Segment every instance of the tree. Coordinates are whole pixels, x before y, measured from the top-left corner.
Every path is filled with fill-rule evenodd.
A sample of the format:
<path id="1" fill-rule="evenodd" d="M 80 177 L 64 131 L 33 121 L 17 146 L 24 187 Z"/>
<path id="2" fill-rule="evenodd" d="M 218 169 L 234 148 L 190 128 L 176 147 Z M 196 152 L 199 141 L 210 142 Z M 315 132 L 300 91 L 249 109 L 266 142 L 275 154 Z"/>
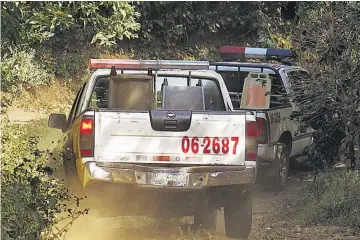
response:
<path id="1" fill-rule="evenodd" d="M 360 37 L 360 20 L 359 16 L 360 6 L 359 2 L 333 2 L 326 4 L 303 5 L 299 12 L 300 19 L 299 24 L 292 26 L 293 45 L 299 54 L 299 63 L 309 70 L 312 76 L 308 79 L 294 78 L 292 82 L 292 93 L 293 101 L 300 107 L 295 117 L 305 125 L 313 127 L 317 132 L 314 136 L 315 143 L 310 150 L 311 156 L 318 167 L 324 167 L 330 165 L 339 160 L 344 154 L 354 167 L 356 162 L 354 148 L 356 142 L 360 144 Z"/>
<path id="2" fill-rule="evenodd" d="M 17 46 L 22 45 L 31 46 L 51 40 L 56 41 L 74 41 L 74 36 L 76 41 L 86 42 L 90 39 L 92 43 L 97 43 L 101 45 L 110 46 L 115 44 L 117 40 L 121 40 L 125 37 L 129 39 L 136 37 L 135 31 L 139 30 L 140 26 L 137 22 L 139 15 L 131 4 L 123 1 L 113 2 L 9 2 L 2 2 L 2 39 L 5 50 L 10 46 Z"/>

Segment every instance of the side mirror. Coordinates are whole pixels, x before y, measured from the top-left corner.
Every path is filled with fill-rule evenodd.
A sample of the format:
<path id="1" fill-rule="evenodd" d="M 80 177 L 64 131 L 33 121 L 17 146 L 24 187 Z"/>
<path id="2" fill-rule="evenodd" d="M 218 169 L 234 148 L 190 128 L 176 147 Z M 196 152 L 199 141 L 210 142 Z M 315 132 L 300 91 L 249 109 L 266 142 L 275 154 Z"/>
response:
<path id="1" fill-rule="evenodd" d="M 59 114 L 51 113 L 48 120 L 48 125 L 50 128 L 54 128 L 58 129 L 65 130 L 66 126 L 66 115 L 64 114 Z"/>

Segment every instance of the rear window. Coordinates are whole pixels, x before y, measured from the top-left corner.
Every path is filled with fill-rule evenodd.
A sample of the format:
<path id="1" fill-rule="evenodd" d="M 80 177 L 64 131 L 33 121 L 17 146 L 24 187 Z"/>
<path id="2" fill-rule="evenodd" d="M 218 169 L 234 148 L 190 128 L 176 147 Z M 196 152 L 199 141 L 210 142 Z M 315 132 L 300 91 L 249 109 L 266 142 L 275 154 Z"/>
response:
<path id="1" fill-rule="evenodd" d="M 147 110 L 151 109 L 180 110 L 194 110 L 217 111 L 224 111 L 226 110 L 220 88 L 216 80 L 196 77 L 180 76 L 170 76 L 158 75 L 156 79 L 145 75 L 130 75 L 122 74 L 119 79 L 110 79 L 110 77 L 99 77 L 97 80 L 91 96 L 89 107 L 101 109 L 114 108 L 129 110 Z M 128 79 L 132 77 L 135 79 Z"/>
<path id="2" fill-rule="evenodd" d="M 235 71 L 237 70 L 232 71 L 226 70 L 228 71 L 217 71 L 222 77 L 229 92 L 230 96 L 234 109 L 240 109 L 240 103 L 244 85 L 245 80 L 250 72 L 260 72 L 260 68 L 254 69 L 255 70 L 247 71 Z M 275 72 L 267 71 L 271 80 L 271 91 L 270 93 L 271 97 L 270 108 L 274 107 L 278 107 L 288 103 L 282 102 L 284 101 L 279 101 L 279 96 L 286 94 L 286 92 L 282 82 L 279 76 Z"/>

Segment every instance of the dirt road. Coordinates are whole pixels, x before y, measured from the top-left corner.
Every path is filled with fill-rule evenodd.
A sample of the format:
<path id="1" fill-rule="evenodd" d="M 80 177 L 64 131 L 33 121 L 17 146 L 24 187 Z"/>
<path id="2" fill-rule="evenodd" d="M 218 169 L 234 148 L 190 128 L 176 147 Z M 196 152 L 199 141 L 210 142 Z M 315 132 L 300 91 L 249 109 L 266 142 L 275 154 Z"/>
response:
<path id="1" fill-rule="evenodd" d="M 25 109 L 21 108 L 12 108 L 8 111 L 7 115 L 11 123 L 18 123 L 22 124 L 26 123 L 30 123 L 31 121 L 41 119 L 46 118 L 49 116 L 46 114 L 37 112 L 29 111 Z"/>
<path id="2" fill-rule="evenodd" d="M 270 239 L 325 240 L 337 240 L 344 239 L 351 240 L 360 239 L 360 235 L 350 229 L 331 226 L 324 227 L 318 226 L 303 227 L 292 222 L 287 222 L 277 218 L 272 218 L 277 212 L 280 206 L 286 201 L 302 194 L 302 188 L 307 181 L 311 181 L 311 179 L 304 178 L 301 183 L 300 176 L 306 175 L 306 172 L 296 171 L 290 175 L 288 188 L 284 191 L 279 193 L 272 192 L 259 185 L 255 186 L 253 198 L 253 221 L 252 232 L 248 240 L 266 239 Z M 96 239 L 121 240 L 136 240 L 149 239 L 158 240 L 162 239 L 171 240 L 183 240 L 187 239 L 200 240 L 211 239 L 215 240 L 226 239 L 224 232 L 224 227 L 223 212 L 219 210 L 218 214 L 216 232 L 205 232 L 191 233 L 185 232 L 180 228 L 186 219 L 181 222 L 178 220 L 166 220 L 136 217 L 98 218 L 87 216 L 77 220 L 68 233 L 65 239 L 74 240 Z"/>
<path id="3" fill-rule="evenodd" d="M 154 239 L 166 239 L 170 240 L 181 239 L 225 239 L 224 230 L 224 225 L 223 212 L 219 210 L 218 215 L 216 232 L 208 233 L 187 233 L 180 230 L 181 223 L 178 221 L 160 220 L 156 220 L 149 218 L 130 217 L 108 218 L 95 218 L 90 216 L 82 217 L 76 221 L 67 235 L 66 239 L 74 240 L 91 239 L 127 240 Z M 282 202 L 289 196 L 297 193 L 302 190 L 295 173 L 291 174 L 289 187 L 283 192 L 279 193 L 268 191 L 259 185 L 256 186 L 253 197 L 253 229 L 250 239 L 264 239 L 262 234 L 266 231 L 267 226 L 263 224 L 267 217 L 275 213 Z"/>

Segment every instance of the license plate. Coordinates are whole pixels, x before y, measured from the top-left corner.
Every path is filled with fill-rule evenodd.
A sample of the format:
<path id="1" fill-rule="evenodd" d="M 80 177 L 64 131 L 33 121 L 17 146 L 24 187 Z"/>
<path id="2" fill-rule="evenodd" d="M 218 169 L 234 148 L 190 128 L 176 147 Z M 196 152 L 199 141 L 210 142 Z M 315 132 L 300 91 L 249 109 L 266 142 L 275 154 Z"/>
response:
<path id="1" fill-rule="evenodd" d="M 234 155 L 239 154 L 238 150 L 239 136 L 219 137 L 207 137 L 209 136 L 202 137 L 192 136 L 194 137 L 184 136 L 181 141 L 181 149 L 184 154 L 205 154 L 203 155 L 210 154 L 230 154 Z"/>
<path id="2" fill-rule="evenodd" d="M 188 181 L 188 174 L 184 171 L 166 169 L 162 170 L 158 169 L 160 170 L 153 170 L 153 184 L 159 186 L 165 186 L 182 187 L 187 185 Z"/>

